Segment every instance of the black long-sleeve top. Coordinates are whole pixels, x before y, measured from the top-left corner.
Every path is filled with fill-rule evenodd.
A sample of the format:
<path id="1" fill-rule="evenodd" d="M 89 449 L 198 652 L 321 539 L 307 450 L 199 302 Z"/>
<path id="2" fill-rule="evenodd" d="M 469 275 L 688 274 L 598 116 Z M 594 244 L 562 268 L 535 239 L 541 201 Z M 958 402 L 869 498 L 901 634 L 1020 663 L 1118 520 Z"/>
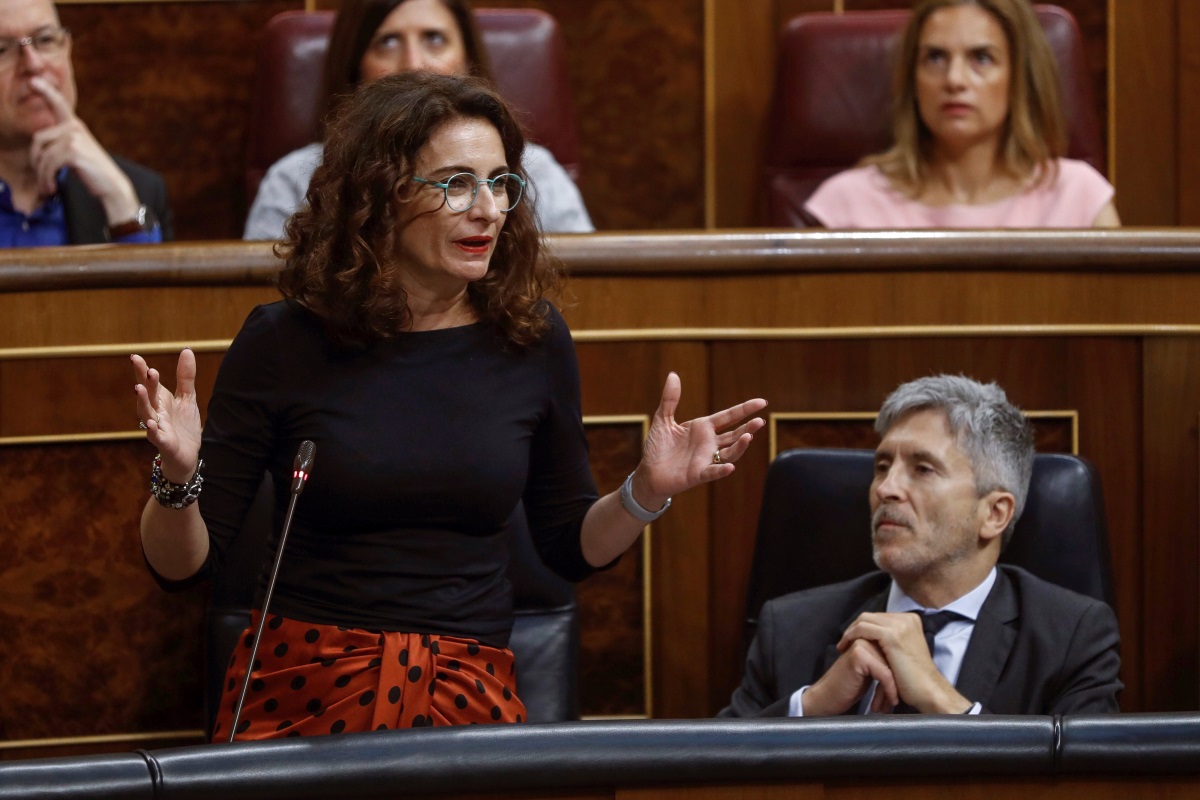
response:
<path id="1" fill-rule="evenodd" d="M 512 624 L 511 590 L 506 579 L 506 521 L 523 497 L 534 541 L 545 563 L 567 579 L 578 580 L 592 572 L 580 549 L 582 518 L 597 497 L 588 462 L 581 416 L 578 364 L 569 331 L 557 310 L 549 309 L 552 329 L 540 343 L 526 348 L 511 346 L 491 323 L 404 334 L 360 350 L 333 343 L 312 313 L 285 301 L 255 308 L 232 344 L 219 370 L 203 434 L 204 484 L 199 506 L 211 537 L 206 571 L 214 569 L 239 529 L 267 469 L 276 486 L 276 531 L 281 527 L 295 453 L 304 438 L 317 443 L 311 478 L 299 500 L 271 605 L 272 611 L 296 619 L 361 628 L 462 636 L 505 647 Z"/>

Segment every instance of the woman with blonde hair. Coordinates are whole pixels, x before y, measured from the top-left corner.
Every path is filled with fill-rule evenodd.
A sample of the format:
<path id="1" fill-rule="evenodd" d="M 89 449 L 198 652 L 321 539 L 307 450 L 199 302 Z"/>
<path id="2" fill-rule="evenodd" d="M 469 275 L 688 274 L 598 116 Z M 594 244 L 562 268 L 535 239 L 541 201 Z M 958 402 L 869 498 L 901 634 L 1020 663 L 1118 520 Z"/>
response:
<path id="1" fill-rule="evenodd" d="M 1065 158 L 1067 139 L 1054 57 L 1034 11 L 1026 0 L 920 0 L 902 36 L 894 82 L 893 147 L 824 182 L 804 206 L 809 216 L 827 228 L 905 228 L 1078 227 L 1119 225 L 1111 184 L 1087 163 Z"/>

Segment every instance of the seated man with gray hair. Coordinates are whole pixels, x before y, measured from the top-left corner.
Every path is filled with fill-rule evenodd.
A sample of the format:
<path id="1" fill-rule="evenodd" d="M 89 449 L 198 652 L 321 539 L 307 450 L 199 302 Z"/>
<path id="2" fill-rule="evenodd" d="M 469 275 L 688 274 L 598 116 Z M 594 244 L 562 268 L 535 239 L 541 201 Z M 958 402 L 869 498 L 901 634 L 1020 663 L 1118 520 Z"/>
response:
<path id="1" fill-rule="evenodd" d="M 1119 639 L 1116 617 L 1107 605 L 1042 580 L 1017 567 L 996 564 L 1024 506 L 1032 471 L 1033 439 L 1029 423 L 998 386 L 942 374 L 903 384 L 886 399 L 875 424 L 881 436 L 870 493 L 874 560 L 881 570 L 847 582 L 793 593 L 764 604 L 742 682 L 721 716 L 822 716 L 848 713 L 1051 714 L 1117 711 Z"/>

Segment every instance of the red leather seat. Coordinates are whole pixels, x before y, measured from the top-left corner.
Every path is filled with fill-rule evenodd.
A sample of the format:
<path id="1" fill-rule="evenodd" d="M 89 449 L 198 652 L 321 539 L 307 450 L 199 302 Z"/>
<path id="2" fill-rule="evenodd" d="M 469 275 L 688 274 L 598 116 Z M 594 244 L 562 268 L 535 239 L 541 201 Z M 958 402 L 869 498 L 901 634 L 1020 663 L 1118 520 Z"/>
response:
<path id="1" fill-rule="evenodd" d="M 321 88 L 323 63 L 334 16 L 333 12 L 288 11 L 274 16 L 265 28 L 259 50 L 247 134 L 245 185 L 247 203 L 252 202 L 266 170 L 279 158 L 317 139 L 317 98 Z M 578 179 L 580 165 L 579 140 L 567 72 L 565 44 L 555 19 L 536 9 L 476 9 L 476 15 L 498 90 L 517 112 L 531 139 L 548 148 L 573 179 Z"/>
<path id="2" fill-rule="evenodd" d="M 824 179 L 855 164 L 861 157 L 887 149 L 891 142 L 891 86 L 893 54 L 910 12 L 899 10 L 801 14 L 787 23 L 781 37 L 764 172 L 766 224 L 775 227 L 804 227 L 803 205 Z M 1057 62 L 1069 133 L 1068 156 L 1087 161 L 1103 173 L 1105 166 L 1105 154 L 1080 32 L 1070 13 L 1056 6 L 1040 5 L 1035 8 Z"/>

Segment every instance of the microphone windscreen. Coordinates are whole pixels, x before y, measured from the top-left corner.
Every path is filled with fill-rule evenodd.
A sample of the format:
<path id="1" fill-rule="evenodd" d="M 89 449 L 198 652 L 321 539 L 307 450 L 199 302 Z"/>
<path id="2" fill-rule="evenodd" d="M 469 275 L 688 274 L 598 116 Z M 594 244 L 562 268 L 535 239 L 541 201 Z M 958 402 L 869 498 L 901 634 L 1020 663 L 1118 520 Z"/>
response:
<path id="1" fill-rule="evenodd" d="M 315 455 L 315 443 L 311 440 L 304 440 L 300 446 L 294 464 L 295 470 L 306 473 L 311 472 L 311 468 Z"/>

